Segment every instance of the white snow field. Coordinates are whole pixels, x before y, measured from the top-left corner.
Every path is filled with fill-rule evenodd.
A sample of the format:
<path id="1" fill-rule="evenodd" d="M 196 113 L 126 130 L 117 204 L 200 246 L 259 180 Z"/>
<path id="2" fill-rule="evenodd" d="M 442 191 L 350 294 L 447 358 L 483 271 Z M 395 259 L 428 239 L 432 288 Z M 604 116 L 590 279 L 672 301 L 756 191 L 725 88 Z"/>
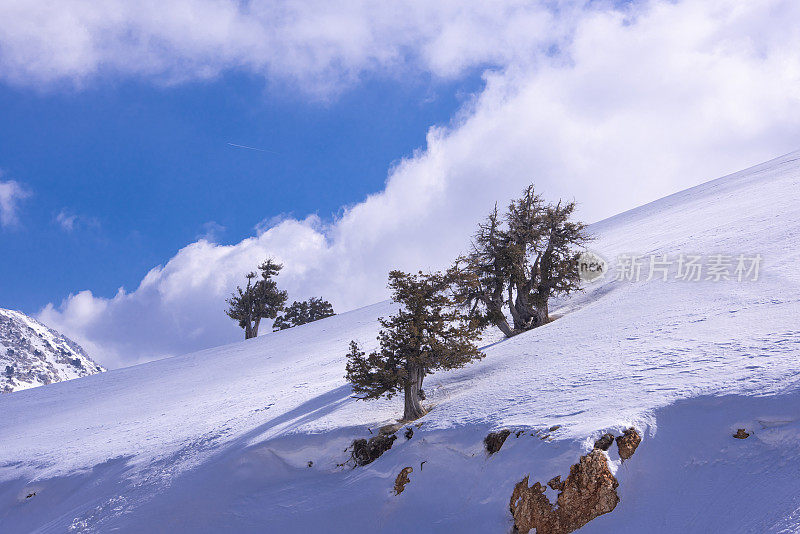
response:
<path id="1" fill-rule="evenodd" d="M 381 303 L 303 326 L 222 347 L 0 396 L 0 532 L 509 532 L 513 526 L 508 506 L 513 486 L 528 473 L 534 482 L 565 474 L 603 431 L 635 425 L 645 437 L 636 454 L 622 465 L 610 450 L 621 501 L 613 512 L 590 521 L 580 532 L 800 532 L 800 151 L 665 198 L 593 225 L 593 249 L 612 263 L 619 253 L 762 256 L 758 280 L 686 281 L 651 279 L 645 262 L 640 282 L 611 280 L 615 272 L 560 305 L 556 322 L 508 340 L 489 334 L 484 359 L 461 370 L 431 374 L 423 384 L 433 408 L 409 441 L 400 432 L 393 448 L 367 467 L 336 466 L 349 458 L 348 445 L 402 415 L 402 400 L 354 401 L 343 377 L 348 342 L 354 338 L 374 348 L 378 317 L 392 312 L 392 304 Z M 481 443 L 489 429 L 527 429 L 489 458 Z M 396 475 L 406 466 L 414 467 L 404 492 L 397 497 L 392 490 Z M 744 441 L 731 438 L 738 427 L 754 434 Z M 542 440 L 531 430 L 559 427 Z"/>

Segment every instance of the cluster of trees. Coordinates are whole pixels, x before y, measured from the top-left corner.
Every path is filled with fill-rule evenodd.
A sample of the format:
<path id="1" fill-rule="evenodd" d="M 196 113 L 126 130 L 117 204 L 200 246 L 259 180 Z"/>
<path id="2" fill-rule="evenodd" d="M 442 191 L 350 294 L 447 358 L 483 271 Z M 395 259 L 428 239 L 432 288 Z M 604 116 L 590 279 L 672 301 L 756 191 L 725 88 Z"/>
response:
<path id="1" fill-rule="evenodd" d="M 327 317 L 335 315 L 332 305 L 327 301 L 319 297 L 312 297 L 306 301 L 295 301 L 285 309 L 283 315 L 277 317 L 273 325 L 273 330 L 277 331 L 312 322 Z"/>
<path id="2" fill-rule="evenodd" d="M 326 317 L 334 315 L 333 307 L 329 302 L 318 297 L 312 297 L 306 301 L 295 301 L 288 307 L 284 308 L 288 295 L 286 291 L 279 289 L 274 279 L 284 266 L 269 259 L 258 266 L 258 273 L 254 271 L 246 274 L 247 282 L 245 288 L 237 287 L 231 297 L 226 300 L 228 307 L 226 314 L 238 323 L 245 333 L 246 340 L 257 336 L 261 319 L 274 319 L 273 331 L 281 330 L 304 324 Z"/>
<path id="3" fill-rule="evenodd" d="M 478 228 L 469 253 L 458 258 L 453 266 L 445 272 L 409 274 L 398 271 L 389 272 L 389 285 L 394 301 L 400 305 L 399 313 L 380 320 L 379 349 L 366 355 L 356 341 L 351 341 L 346 366 L 346 377 L 359 399 L 372 399 L 384 396 L 390 397 L 402 391 L 404 395 L 404 420 L 411 421 L 425 414 L 421 401 L 425 398 L 422 379 L 434 370 L 459 368 L 483 356 L 477 346 L 482 330 L 494 324 L 508 337 L 544 324 L 550 321 L 548 303 L 551 297 L 579 290 L 578 251 L 589 240 L 584 223 L 571 221 L 576 203 L 546 204 L 530 185 L 520 198 L 513 200 L 502 216 L 496 208 Z M 508 323 L 507 309 L 513 325 Z"/>

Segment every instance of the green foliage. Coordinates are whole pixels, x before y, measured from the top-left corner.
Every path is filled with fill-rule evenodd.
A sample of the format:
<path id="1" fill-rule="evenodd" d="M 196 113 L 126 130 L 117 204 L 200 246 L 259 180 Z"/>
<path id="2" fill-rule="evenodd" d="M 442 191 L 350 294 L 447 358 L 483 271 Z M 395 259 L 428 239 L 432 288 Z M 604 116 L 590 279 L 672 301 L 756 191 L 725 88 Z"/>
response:
<path id="1" fill-rule="evenodd" d="M 545 323 L 549 320 L 548 301 L 552 296 L 568 294 L 580 288 L 578 265 L 579 248 L 585 245 L 589 240 L 585 224 L 571 220 L 576 206 L 574 202 L 553 204 L 546 204 L 530 185 L 519 198 L 511 201 L 507 211 L 501 219 L 496 206 L 485 222 L 480 224 L 474 237 L 470 253 L 457 259 L 455 267 L 461 274 L 458 293 L 462 306 L 468 309 L 472 317 L 483 324 L 495 324 L 508 336 Z M 504 309 L 509 309 L 514 323 L 513 330 L 508 324 Z"/>
<path id="2" fill-rule="evenodd" d="M 274 319 L 282 309 L 287 298 L 287 291 L 279 290 L 276 281 L 272 278 L 280 272 L 282 265 L 268 259 L 258 267 L 260 277 L 255 272 L 251 272 L 246 275 L 247 281 L 245 288 L 237 287 L 232 296 L 226 300 L 229 306 L 225 313 L 231 318 L 237 321 L 240 327 L 244 329 L 246 339 L 257 336 L 259 323 L 262 318 Z"/>
<path id="3" fill-rule="evenodd" d="M 446 273 L 414 274 L 392 271 L 389 276 L 389 287 L 392 291 L 392 299 L 401 305 L 397 314 L 379 320 L 382 327 L 378 337 L 380 349 L 367 355 L 360 348 L 356 342 L 351 342 L 350 351 L 347 356 L 346 377 L 353 386 L 353 391 L 365 398 L 375 398 L 385 395 L 389 397 L 404 389 L 408 398 L 410 384 L 420 389 L 424 376 L 438 369 L 452 369 L 460 367 L 483 356 L 475 344 L 481 329 L 457 304 L 452 288 L 458 272 L 452 269 Z"/>
<path id="4" fill-rule="evenodd" d="M 286 329 L 315 321 L 327 317 L 335 315 L 332 305 L 327 301 L 319 297 L 312 297 L 306 301 L 295 301 L 289 306 L 285 310 L 283 314 L 277 317 L 273 325 L 273 330 L 276 331 Z"/>

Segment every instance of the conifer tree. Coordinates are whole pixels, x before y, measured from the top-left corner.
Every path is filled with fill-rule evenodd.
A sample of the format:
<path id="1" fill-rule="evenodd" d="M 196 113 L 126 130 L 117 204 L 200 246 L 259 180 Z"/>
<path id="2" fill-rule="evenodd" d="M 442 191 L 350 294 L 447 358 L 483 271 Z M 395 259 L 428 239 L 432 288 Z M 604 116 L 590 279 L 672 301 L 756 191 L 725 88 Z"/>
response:
<path id="1" fill-rule="evenodd" d="M 456 268 L 463 273 L 459 290 L 462 305 L 477 319 L 494 324 L 508 337 L 549 322 L 549 298 L 558 295 L 564 295 L 579 289 L 578 262 L 579 249 L 589 241 L 585 224 L 571 220 L 576 206 L 574 202 L 548 206 L 530 185 L 524 191 L 520 198 L 512 200 L 502 222 L 495 208 L 485 223 L 480 224 L 473 241 L 471 253 L 456 260 Z M 507 306 L 513 321 L 513 328 L 509 326 L 504 311 Z"/>
<path id="2" fill-rule="evenodd" d="M 327 301 L 319 297 L 312 297 L 305 301 L 295 301 L 289 306 L 285 310 L 283 314 L 277 317 L 273 325 L 273 330 L 276 331 L 290 328 L 315 321 L 324 318 L 335 315 L 332 305 Z"/>
<path id="3" fill-rule="evenodd" d="M 461 367 L 483 356 L 475 344 L 481 329 L 458 304 L 452 288 L 460 274 L 454 268 L 445 273 L 415 274 L 392 271 L 389 275 L 389 287 L 394 301 L 400 305 L 400 309 L 395 315 L 379 320 L 382 327 L 378 337 L 380 349 L 367 355 L 355 341 L 351 342 L 346 365 L 346 378 L 352 384 L 354 392 L 361 395 L 361 400 L 385 396 L 390 397 L 402 391 L 404 395 L 404 421 L 414 420 L 425 414 L 421 402 L 424 398 L 423 381 L 426 375 L 438 369 L 452 369 Z"/>
<path id="4" fill-rule="evenodd" d="M 225 313 L 231 318 L 239 322 L 239 326 L 245 330 L 245 339 L 249 339 L 257 336 L 261 318 L 274 319 L 282 309 L 287 298 L 287 292 L 277 288 L 277 282 L 272 278 L 279 273 L 283 266 L 268 258 L 258 268 L 261 277 L 254 272 L 246 274 L 247 284 L 244 289 L 237 287 L 232 296 L 226 300 L 229 306 Z"/>

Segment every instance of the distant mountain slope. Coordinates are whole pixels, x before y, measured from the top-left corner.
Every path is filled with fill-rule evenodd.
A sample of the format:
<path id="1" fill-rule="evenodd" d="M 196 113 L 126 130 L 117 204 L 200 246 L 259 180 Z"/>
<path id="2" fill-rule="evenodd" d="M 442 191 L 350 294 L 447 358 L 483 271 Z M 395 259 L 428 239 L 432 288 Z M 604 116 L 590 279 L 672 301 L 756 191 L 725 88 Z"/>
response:
<path id="1" fill-rule="evenodd" d="M 32 318 L 18 311 L 0 309 L 0 392 L 6 393 L 95 374 L 106 370 L 89 358 L 85 351 L 76 343 Z"/>

